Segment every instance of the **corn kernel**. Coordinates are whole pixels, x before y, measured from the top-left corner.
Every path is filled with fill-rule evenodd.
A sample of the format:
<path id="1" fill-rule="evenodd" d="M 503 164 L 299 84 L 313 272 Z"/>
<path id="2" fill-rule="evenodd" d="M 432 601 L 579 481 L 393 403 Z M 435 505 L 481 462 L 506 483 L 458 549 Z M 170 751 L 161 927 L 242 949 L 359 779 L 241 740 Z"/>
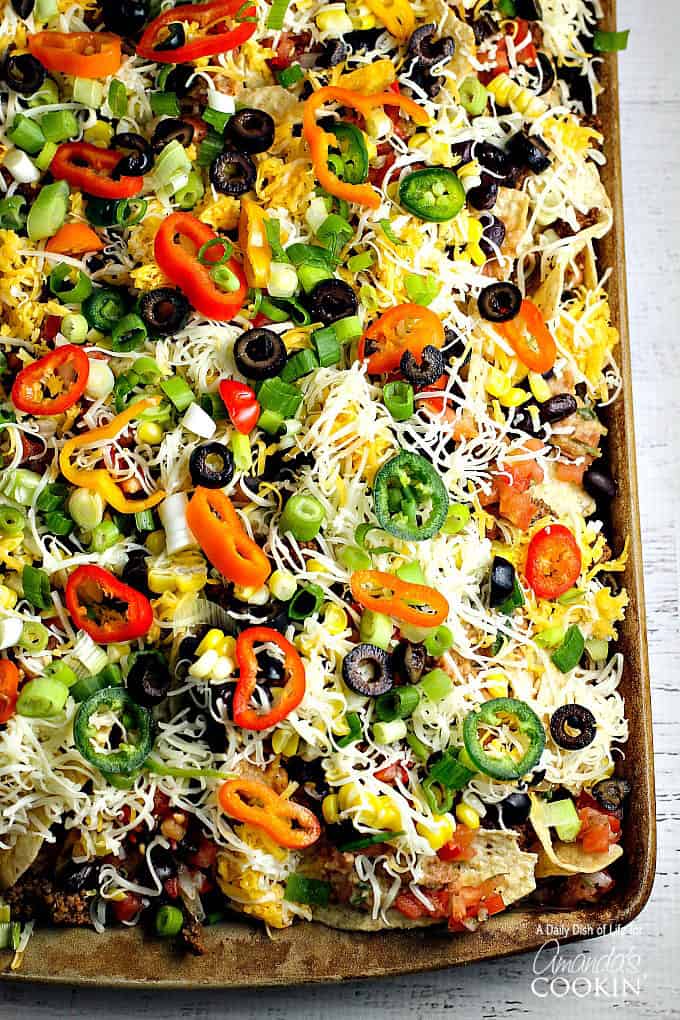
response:
<path id="1" fill-rule="evenodd" d="M 336 635 L 340 634 L 348 628 L 348 620 L 346 612 L 341 608 L 332 603 L 325 603 L 323 607 L 325 628 L 328 634 L 332 635 Z"/>
<path id="2" fill-rule="evenodd" d="M 145 541 L 145 545 L 146 547 L 152 555 L 160 555 L 163 551 L 165 547 L 165 534 L 164 529 L 158 529 L 150 533 L 149 533 Z"/>
<path id="3" fill-rule="evenodd" d="M 158 422 L 146 421 L 139 424 L 136 429 L 136 438 L 139 443 L 145 443 L 151 445 L 157 445 L 161 443 L 164 435 L 164 431 Z"/>
<path id="4" fill-rule="evenodd" d="M 491 365 L 488 371 L 485 383 L 485 387 L 488 393 L 502 400 L 505 395 L 511 390 L 511 380 L 507 375 Z"/>
<path id="5" fill-rule="evenodd" d="M 347 14 L 343 3 L 334 3 L 328 5 L 318 13 L 315 19 L 316 25 L 320 32 L 329 34 L 333 36 L 341 36 L 353 31 L 353 26 L 352 21 Z"/>
<path id="6" fill-rule="evenodd" d="M 360 804 L 362 792 L 360 786 L 354 782 L 343 785 L 338 794 L 338 803 L 341 810 L 345 811 Z"/>
<path id="7" fill-rule="evenodd" d="M 235 598 L 252 605 L 257 605 L 261 606 L 266 604 L 269 599 L 269 589 L 266 584 L 259 588 L 249 587 L 245 587 L 238 585 L 234 585 L 234 594 Z"/>
<path id="8" fill-rule="evenodd" d="M 504 394 L 499 394 L 499 398 L 502 404 L 507 407 L 517 407 L 526 402 L 531 396 L 523 389 L 516 387 L 512 387 Z"/>
<path id="9" fill-rule="evenodd" d="M 393 123 L 389 116 L 382 109 L 378 108 L 369 113 L 366 118 L 366 128 L 368 133 L 371 138 L 380 140 L 389 136 L 393 130 Z"/>
<path id="10" fill-rule="evenodd" d="M 202 571 L 193 571 L 189 573 L 179 572 L 175 576 L 175 588 L 181 593 L 197 592 L 204 587 L 207 579 L 206 573 Z"/>
<path id="11" fill-rule="evenodd" d="M 217 681 L 223 681 L 230 677 L 234 671 L 235 667 L 234 661 L 228 657 L 218 655 L 218 657 L 211 671 L 211 679 Z"/>
<path id="12" fill-rule="evenodd" d="M 466 178 L 479 176 L 481 168 L 479 163 L 475 159 L 461 166 L 456 168 L 456 174 L 462 181 Z"/>
<path id="13" fill-rule="evenodd" d="M 393 800 L 388 795 L 378 796 L 378 809 L 375 818 L 375 824 L 377 828 L 388 830 L 398 830 L 401 826 L 401 816 L 397 806 Z"/>
<path id="14" fill-rule="evenodd" d="M 315 559 L 308 560 L 307 566 L 308 570 L 313 572 L 322 573 L 327 571 L 326 565 L 320 561 Z"/>
<path id="15" fill-rule="evenodd" d="M 198 679 L 206 679 L 210 674 L 217 662 L 219 657 L 216 649 L 211 649 L 203 653 L 197 661 L 191 664 L 188 671 L 190 675 Z"/>
<path id="16" fill-rule="evenodd" d="M 339 818 L 339 808 L 338 795 L 334 794 L 329 794 L 322 800 L 322 813 L 325 821 L 329 824 L 334 824 L 338 822 Z"/>
<path id="17" fill-rule="evenodd" d="M 455 823 L 452 817 L 448 814 L 442 815 L 435 815 L 426 822 L 420 822 L 416 823 L 416 829 L 420 835 L 425 838 L 433 850 L 437 851 L 453 838 L 455 830 Z"/>
<path id="18" fill-rule="evenodd" d="M 108 147 L 111 141 L 114 132 L 112 126 L 105 121 L 97 120 L 94 125 L 84 131 L 83 137 L 86 142 L 102 147 Z"/>
<path id="19" fill-rule="evenodd" d="M 539 373 L 533 372 L 528 372 L 528 378 L 531 391 L 536 400 L 540 403 L 547 401 L 551 397 L 552 392 L 548 383 Z"/>
<path id="20" fill-rule="evenodd" d="M 235 654 L 236 642 L 235 638 L 230 635 L 225 635 L 218 645 L 217 649 L 219 654 L 223 656 L 234 658 Z"/>
<path id="21" fill-rule="evenodd" d="M 299 744 L 299 735 L 296 733 L 283 728 L 276 730 L 272 737 L 272 748 L 276 754 L 282 754 L 289 757 L 295 753 Z"/>
<path id="22" fill-rule="evenodd" d="M 484 685 L 486 689 L 494 698 L 508 697 L 508 680 L 506 674 L 501 671 L 496 671 L 489 674 L 485 679 Z"/>
<path id="23" fill-rule="evenodd" d="M 13 609 L 19 599 L 17 593 L 7 586 L 3 584 L 0 587 L 0 607 L 4 609 Z"/>
<path id="24" fill-rule="evenodd" d="M 457 805 L 455 811 L 456 817 L 467 829 L 478 829 L 480 826 L 480 817 L 477 811 L 468 805 L 462 802 Z"/>
<path id="25" fill-rule="evenodd" d="M 209 650 L 218 650 L 221 643 L 225 636 L 223 632 L 217 628 L 213 628 L 206 633 L 196 650 L 196 654 L 200 657 L 205 652 Z"/>
<path id="26" fill-rule="evenodd" d="M 294 595 L 297 588 L 297 583 L 293 575 L 287 571 L 275 570 L 271 575 L 268 581 L 268 586 L 271 593 L 275 598 L 284 601 L 288 601 Z"/>
<path id="27" fill-rule="evenodd" d="M 110 663 L 116 663 L 131 653 L 131 647 L 129 643 L 117 643 L 115 644 L 109 644 L 106 649 L 107 655 Z"/>

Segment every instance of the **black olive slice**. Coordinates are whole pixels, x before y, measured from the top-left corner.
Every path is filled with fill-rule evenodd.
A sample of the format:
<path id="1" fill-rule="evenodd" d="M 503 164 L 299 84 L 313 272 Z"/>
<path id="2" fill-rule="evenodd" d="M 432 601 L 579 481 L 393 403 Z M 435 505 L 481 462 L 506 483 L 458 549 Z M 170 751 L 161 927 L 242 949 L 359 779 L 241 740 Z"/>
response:
<path id="1" fill-rule="evenodd" d="M 559 707 L 553 714 L 550 721 L 550 731 L 553 739 L 557 745 L 567 750 L 580 750 L 589 745 L 595 737 L 597 727 L 596 720 L 592 712 L 586 707 L 576 704 L 569 704 Z"/>
<path id="2" fill-rule="evenodd" d="M 336 38 L 327 40 L 324 44 L 321 52 L 316 59 L 316 66 L 322 68 L 329 69 L 337 65 L 346 59 L 350 51 L 350 47 L 347 42 L 342 39 Z"/>
<path id="3" fill-rule="evenodd" d="M 542 422 L 547 423 L 556 423 L 570 416 L 576 412 L 577 408 L 577 403 L 575 397 L 567 393 L 554 395 L 540 405 L 540 417 Z"/>
<path id="4" fill-rule="evenodd" d="M 583 476 L 583 486 L 586 492 L 594 498 L 610 501 L 614 499 L 617 493 L 617 486 L 615 480 L 605 470 L 591 465 L 585 472 Z"/>
<path id="5" fill-rule="evenodd" d="M 122 176 L 142 176 L 150 171 L 153 165 L 153 153 L 150 145 L 141 135 L 131 132 L 122 132 L 114 136 L 111 143 L 112 149 L 130 150 L 127 155 L 123 156 L 113 169 L 112 174 L 113 179 L 118 179 Z"/>
<path id="6" fill-rule="evenodd" d="M 407 46 L 407 60 L 417 60 L 422 67 L 427 68 L 441 61 L 450 59 L 453 55 L 455 48 L 454 39 L 448 36 L 438 39 L 434 39 L 436 26 L 433 22 L 419 27 L 412 35 Z"/>
<path id="7" fill-rule="evenodd" d="M 352 288 L 342 280 L 334 279 L 328 279 L 320 282 L 314 287 L 309 297 L 309 306 L 313 321 L 320 321 L 325 325 L 329 325 L 343 318 L 356 315 L 358 311 L 358 300 Z"/>
<path id="8" fill-rule="evenodd" d="M 205 87 L 205 83 L 200 79 L 195 79 L 196 68 L 190 64 L 177 64 L 170 71 L 165 78 L 163 88 L 167 92 L 173 92 L 181 99 L 192 93 L 194 89 L 198 90 Z"/>
<path id="9" fill-rule="evenodd" d="M 493 207 L 497 200 L 499 187 L 498 182 L 485 173 L 481 173 L 481 184 L 472 188 L 467 192 L 466 199 L 469 204 L 478 211 L 487 211 Z"/>
<path id="10" fill-rule="evenodd" d="M 508 826 L 513 826 L 522 824 L 528 819 L 531 807 L 531 802 L 530 798 L 526 793 L 520 792 L 514 792 L 504 799 L 498 806 L 502 819 L 503 823 Z"/>
<path id="11" fill-rule="evenodd" d="M 406 684 L 415 684 L 420 680 L 425 668 L 426 660 L 426 653 L 424 645 L 413 643 L 403 638 L 397 645 L 392 655 L 393 672 L 400 682 Z"/>
<path id="12" fill-rule="evenodd" d="M 230 482 L 234 474 L 234 458 L 228 447 L 216 441 L 210 441 L 195 448 L 190 455 L 189 466 L 190 474 L 194 485 L 209 488 L 222 488 Z"/>
<path id="13" fill-rule="evenodd" d="M 485 13 L 473 21 L 471 26 L 473 30 L 476 45 L 479 46 L 488 38 L 498 33 L 498 25 L 490 15 Z"/>
<path id="14" fill-rule="evenodd" d="M 167 662 L 163 655 L 155 649 L 147 649 L 133 654 L 130 668 L 125 681 L 128 692 L 137 703 L 145 707 L 151 707 L 160 703 L 167 695 L 171 682 L 171 678 Z"/>
<path id="15" fill-rule="evenodd" d="M 440 350 L 432 345 L 426 345 L 422 352 L 420 365 L 412 352 L 406 350 L 400 359 L 400 369 L 405 378 L 416 387 L 425 387 L 432 384 L 441 377 L 444 371 L 444 358 Z"/>
<path id="16" fill-rule="evenodd" d="M 517 286 L 509 282 L 498 282 L 489 285 L 481 290 L 477 300 L 480 314 L 486 320 L 497 323 L 509 321 L 517 316 L 520 310 L 522 301 L 522 294 Z"/>
<path id="17" fill-rule="evenodd" d="M 376 646 L 364 643 L 356 646 L 344 658 L 342 668 L 343 679 L 346 685 L 356 693 L 365 696 L 377 696 L 390 690 L 393 685 L 393 671 L 390 655 L 384 650 Z"/>
<path id="18" fill-rule="evenodd" d="M 11 0 L 11 5 L 15 13 L 22 19 L 28 18 L 33 11 L 35 3 L 35 0 Z"/>
<path id="19" fill-rule="evenodd" d="M 592 789 L 592 795 L 606 811 L 619 813 L 622 809 L 624 800 L 630 793 L 632 788 L 630 783 L 623 778 L 611 777 L 600 781 Z"/>
<path id="20" fill-rule="evenodd" d="M 255 154 L 264 152 L 270 148 L 274 141 L 275 125 L 273 118 L 267 112 L 253 108 L 243 108 L 234 114 L 227 123 L 224 132 L 224 139 L 238 151 L 248 154 Z"/>
<path id="21" fill-rule="evenodd" d="M 136 34 L 145 24 L 149 16 L 149 5 L 148 0 L 101 0 L 100 6 L 102 11 L 104 24 L 107 29 L 123 37 L 130 37 Z"/>
<path id="22" fill-rule="evenodd" d="M 235 197 L 241 196 L 254 188 L 257 173 L 255 165 L 247 154 L 229 150 L 221 153 L 213 160 L 210 169 L 210 181 L 218 192 Z"/>
<path id="23" fill-rule="evenodd" d="M 151 592 L 148 586 L 148 568 L 147 564 L 148 552 L 144 549 L 135 549 L 129 555 L 121 576 L 124 583 L 132 587 L 146 595 L 147 597 L 151 596 Z"/>
<path id="24" fill-rule="evenodd" d="M 545 172 L 551 165 L 551 161 L 548 148 L 544 141 L 538 136 L 530 136 L 523 132 L 518 132 L 509 139 L 508 150 L 513 160 L 537 174 Z"/>
<path id="25" fill-rule="evenodd" d="M 152 48 L 156 51 L 169 51 L 181 48 L 186 44 L 186 35 L 184 27 L 181 22 L 171 22 L 165 26 L 167 33 L 166 37 Z"/>
<path id="26" fill-rule="evenodd" d="M 537 83 L 538 87 L 532 90 L 538 95 L 543 95 L 549 91 L 554 85 L 556 78 L 555 69 L 549 57 L 541 51 L 537 55 L 537 63 L 535 67 L 526 66 L 526 70 L 532 79 Z"/>
<path id="27" fill-rule="evenodd" d="M 283 661 L 265 649 L 261 649 L 256 655 L 256 659 L 258 664 L 258 681 L 277 684 L 281 684 L 285 677 L 285 669 Z"/>
<path id="28" fill-rule="evenodd" d="M 500 556 L 495 556 L 492 563 L 490 578 L 490 606 L 495 607 L 500 606 L 504 602 L 513 594 L 515 583 L 515 570 L 512 564 L 506 559 Z"/>
<path id="29" fill-rule="evenodd" d="M 154 153 L 159 154 L 166 145 L 171 141 L 175 140 L 179 141 L 181 145 L 186 147 L 191 144 L 194 136 L 194 126 L 188 122 L 178 118 L 174 118 L 170 117 L 163 120 L 158 123 L 153 133 L 151 140 L 151 145 Z"/>
<path id="30" fill-rule="evenodd" d="M 285 346 L 280 336 L 272 330 L 264 328 L 257 328 L 245 331 L 234 344 L 234 360 L 239 371 L 248 379 L 260 380 L 278 375 L 286 364 L 287 354 Z"/>
<path id="31" fill-rule="evenodd" d="M 98 886 L 99 872 L 103 862 L 88 861 L 81 863 L 70 861 L 65 867 L 59 878 L 59 884 L 62 890 L 68 894 L 76 894 L 86 890 L 96 890 Z"/>
<path id="32" fill-rule="evenodd" d="M 44 68 L 35 57 L 28 53 L 9 56 L 5 62 L 4 77 L 9 87 L 20 95 L 27 96 L 33 95 L 43 84 L 47 74 Z"/>
<path id="33" fill-rule="evenodd" d="M 527 21 L 537 21 L 542 19 L 543 15 L 540 0 L 515 0 L 515 6 L 516 16 Z"/>
<path id="34" fill-rule="evenodd" d="M 493 215 L 489 214 L 489 221 L 484 225 L 482 238 L 479 243 L 482 250 L 488 259 L 497 257 L 496 249 L 501 249 L 505 239 L 506 233 L 505 225 L 501 219 Z"/>
<path id="35" fill-rule="evenodd" d="M 161 287 L 145 293 L 140 300 L 140 315 L 151 332 L 163 336 L 171 335 L 183 327 L 187 320 L 190 313 L 190 305 L 183 293 L 178 289 L 167 287 Z"/>

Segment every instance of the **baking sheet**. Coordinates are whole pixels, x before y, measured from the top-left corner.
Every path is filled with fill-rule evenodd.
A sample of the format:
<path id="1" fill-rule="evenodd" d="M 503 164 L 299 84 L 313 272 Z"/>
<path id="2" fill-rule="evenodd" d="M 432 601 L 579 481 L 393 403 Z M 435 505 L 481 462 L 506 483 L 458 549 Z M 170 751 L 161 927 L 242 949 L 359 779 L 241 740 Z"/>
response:
<path id="1" fill-rule="evenodd" d="M 315 924 L 299 924 L 269 936 L 260 928 L 241 920 L 205 929 L 206 956 L 188 956 L 161 940 L 145 939 L 139 930 L 111 930 L 101 935 L 83 929 L 38 929 L 29 942 L 20 971 L 10 972 L 11 954 L 3 954 L 4 979 L 78 985 L 157 988 L 234 988 L 336 981 L 438 969 L 535 949 L 546 940 L 545 931 L 558 930 L 560 943 L 593 936 L 633 920 L 648 900 L 653 884 L 656 852 L 652 731 L 634 437 L 631 369 L 626 298 L 617 66 L 616 55 L 605 56 L 601 78 L 606 91 L 599 103 L 608 161 L 601 174 L 614 208 L 614 228 L 599 245 L 600 269 L 610 268 L 609 290 L 613 319 L 621 334 L 620 360 L 624 391 L 604 418 L 609 428 L 609 457 L 620 491 L 612 509 L 611 533 L 616 550 L 630 536 L 630 556 L 624 579 L 631 600 L 618 644 L 627 661 L 621 688 L 626 701 L 630 732 L 621 771 L 633 784 L 624 836 L 625 852 L 613 897 L 593 907 L 573 910 L 520 908 L 495 916 L 474 933 L 453 935 L 431 929 L 373 934 L 341 932 Z M 605 29 L 616 29 L 616 0 L 603 0 Z"/>

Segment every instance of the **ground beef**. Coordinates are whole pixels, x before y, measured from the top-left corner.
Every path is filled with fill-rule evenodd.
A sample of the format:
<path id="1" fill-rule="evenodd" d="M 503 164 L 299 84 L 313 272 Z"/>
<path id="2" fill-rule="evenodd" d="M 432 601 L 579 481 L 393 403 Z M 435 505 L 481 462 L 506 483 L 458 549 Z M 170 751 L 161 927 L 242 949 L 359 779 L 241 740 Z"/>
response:
<path id="1" fill-rule="evenodd" d="M 186 919 L 180 933 L 180 939 L 184 948 L 195 955 L 199 956 L 205 954 L 206 948 L 203 942 L 203 928 L 199 921 L 193 916 L 186 917 Z"/>
<path id="2" fill-rule="evenodd" d="M 56 926 L 91 926 L 89 911 L 89 898 L 82 893 L 68 894 L 57 890 L 50 879 L 28 873 L 3 895 L 10 908 L 13 919 L 44 921 Z"/>

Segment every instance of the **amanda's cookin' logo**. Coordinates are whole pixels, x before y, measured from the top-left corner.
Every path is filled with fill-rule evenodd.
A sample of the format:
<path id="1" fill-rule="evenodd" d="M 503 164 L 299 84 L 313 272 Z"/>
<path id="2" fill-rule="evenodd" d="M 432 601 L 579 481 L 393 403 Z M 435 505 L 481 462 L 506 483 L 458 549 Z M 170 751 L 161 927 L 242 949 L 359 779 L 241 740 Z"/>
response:
<path id="1" fill-rule="evenodd" d="M 640 996 L 642 979 L 640 955 L 631 947 L 623 948 L 615 944 L 604 952 L 592 951 L 573 954 L 562 950 L 556 938 L 544 943 L 536 953 L 533 962 L 531 987 L 533 994 L 540 998 L 573 996 L 577 998 L 633 999 Z M 590 935 L 600 934 L 594 930 Z"/>

